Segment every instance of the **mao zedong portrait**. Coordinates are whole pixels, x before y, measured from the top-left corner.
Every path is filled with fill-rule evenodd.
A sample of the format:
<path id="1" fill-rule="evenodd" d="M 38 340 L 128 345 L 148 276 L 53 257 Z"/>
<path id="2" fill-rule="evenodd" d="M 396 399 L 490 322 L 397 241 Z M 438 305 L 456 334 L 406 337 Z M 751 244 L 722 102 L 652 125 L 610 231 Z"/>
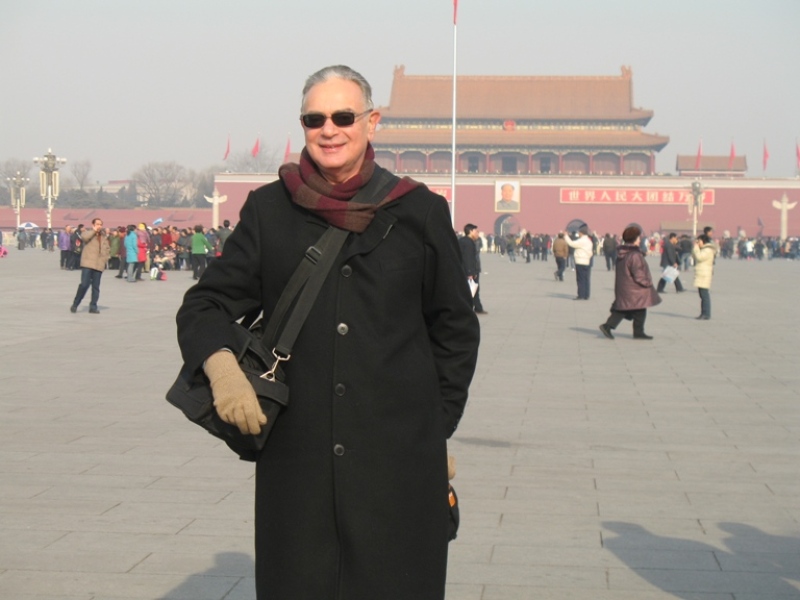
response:
<path id="1" fill-rule="evenodd" d="M 499 188 L 499 198 L 495 204 L 495 210 L 499 212 L 519 212 L 520 206 L 518 191 L 518 184 L 507 182 L 501 183 L 498 182 L 495 189 Z"/>

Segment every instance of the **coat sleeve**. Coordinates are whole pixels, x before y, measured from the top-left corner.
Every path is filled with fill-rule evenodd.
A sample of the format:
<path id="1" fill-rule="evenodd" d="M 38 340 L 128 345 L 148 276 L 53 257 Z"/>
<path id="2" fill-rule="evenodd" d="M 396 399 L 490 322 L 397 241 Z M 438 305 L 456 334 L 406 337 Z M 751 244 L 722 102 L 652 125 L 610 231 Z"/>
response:
<path id="1" fill-rule="evenodd" d="M 631 279 L 638 285 L 645 288 L 652 287 L 653 283 L 649 268 L 643 256 L 637 252 L 634 259 L 630 261 L 629 271 L 631 275 Z"/>
<path id="2" fill-rule="evenodd" d="M 176 316 L 178 341 L 185 364 L 192 371 L 199 369 L 206 358 L 222 347 L 237 349 L 237 342 L 231 324 L 249 312 L 261 307 L 261 261 L 259 220 L 256 200 L 252 191 L 241 210 L 239 224 L 228 239 L 225 254 L 211 262 L 200 281 L 186 292 L 183 302 Z"/>
<path id="3" fill-rule="evenodd" d="M 478 320 L 472 307 L 471 297 L 461 263 L 460 249 L 451 225 L 449 212 L 445 200 L 435 202 L 426 219 L 424 236 L 426 249 L 426 258 L 431 276 L 427 277 L 423 297 L 423 311 L 438 376 L 443 407 L 446 437 L 450 437 L 456 429 L 465 407 L 470 383 L 476 366 L 480 333 Z"/>

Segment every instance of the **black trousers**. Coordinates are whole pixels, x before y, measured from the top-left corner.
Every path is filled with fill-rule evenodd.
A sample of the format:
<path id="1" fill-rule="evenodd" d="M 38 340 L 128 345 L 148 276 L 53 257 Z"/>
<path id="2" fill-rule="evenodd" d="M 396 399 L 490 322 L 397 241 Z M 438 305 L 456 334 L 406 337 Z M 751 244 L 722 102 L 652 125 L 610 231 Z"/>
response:
<path id="1" fill-rule="evenodd" d="M 207 264 L 206 257 L 204 254 L 192 254 L 191 258 L 193 270 L 193 275 L 194 279 L 199 279 L 204 272 Z"/>
<path id="2" fill-rule="evenodd" d="M 576 264 L 575 268 L 577 284 L 577 297 L 583 299 L 589 299 L 590 295 L 590 289 L 591 267 L 590 265 L 580 265 Z"/>
<path id="3" fill-rule="evenodd" d="M 560 281 L 564 281 L 564 272 L 566 267 L 566 263 L 567 259 L 564 257 L 556 257 L 556 262 L 557 268 L 556 275 Z"/>
<path id="4" fill-rule="evenodd" d="M 476 312 L 483 312 L 484 310 L 480 297 L 480 293 L 479 274 L 473 276 L 474 281 L 479 284 L 478 288 L 473 298 L 473 307 Z"/>
<path id="5" fill-rule="evenodd" d="M 620 324 L 623 319 L 632 320 L 633 322 L 633 335 L 644 335 L 644 322 L 645 324 L 647 309 L 640 309 L 623 311 L 619 311 L 612 309 L 610 314 L 605 324 L 607 328 L 613 330 Z"/>
<path id="6" fill-rule="evenodd" d="M 84 266 L 81 270 L 81 282 L 78 287 L 75 297 L 73 301 L 73 306 L 77 308 L 80 303 L 91 286 L 90 309 L 97 309 L 97 303 L 99 298 L 100 286 L 102 271 L 98 271 Z"/>

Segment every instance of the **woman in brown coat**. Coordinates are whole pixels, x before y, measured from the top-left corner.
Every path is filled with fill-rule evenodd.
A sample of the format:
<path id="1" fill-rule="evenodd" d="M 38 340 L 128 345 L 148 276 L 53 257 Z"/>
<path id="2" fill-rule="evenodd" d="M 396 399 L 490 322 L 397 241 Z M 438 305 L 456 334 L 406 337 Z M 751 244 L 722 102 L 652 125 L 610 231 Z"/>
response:
<path id="1" fill-rule="evenodd" d="M 611 307 L 611 313 L 605 323 L 599 326 L 600 331 L 609 339 L 613 339 L 612 331 L 625 319 L 633 321 L 633 338 L 648 340 L 653 338 L 644 332 L 647 308 L 659 304 L 661 300 L 654 286 L 648 265 L 639 248 L 641 230 L 634 226 L 626 228 L 622 235 L 623 243 L 617 250 L 615 289 L 615 299 Z"/>

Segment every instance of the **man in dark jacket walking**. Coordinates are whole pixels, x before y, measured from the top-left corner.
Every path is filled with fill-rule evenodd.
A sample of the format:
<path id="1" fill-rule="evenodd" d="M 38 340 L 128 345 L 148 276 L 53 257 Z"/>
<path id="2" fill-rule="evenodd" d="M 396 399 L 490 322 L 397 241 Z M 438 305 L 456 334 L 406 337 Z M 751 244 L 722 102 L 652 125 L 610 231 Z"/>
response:
<path id="1" fill-rule="evenodd" d="M 464 236 L 459 238 L 458 242 L 461 252 L 462 263 L 467 278 L 472 281 L 478 286 L 473 297 L 473 307 L 476 313 L 481 314 L 489 314 L 484 310 L 480 297 L 480 286 L 479 281 L 481 268 L 478 244 L 479 233 L 476 225 L 469 223 L 464 228 Z"/>
<path id="2" fill-rule="evenodd" d="M 605 259 L 607 270 L 610 271 L 615 268 L 617 247 L 618 246 L 616 236 L 612 236 L 610 233 L 606 233 L 602 245 L 603 252 Z"/>
<path id="3" fill-rule="evenodd" d="M 660 264 L 662 268 L 670 267 L 679 268 L 679 250 L 677 233 L 670 233 L 668 239 L 664 242 L 664 246 L 662 252 Z M 657 292 L 663 293 L 668 282 L 662 275 L 658 283 Z M 674 281 L 676 292 L 680 293 L 684 291 L 682 284 L 678 276 L 676 274 Z"/>

